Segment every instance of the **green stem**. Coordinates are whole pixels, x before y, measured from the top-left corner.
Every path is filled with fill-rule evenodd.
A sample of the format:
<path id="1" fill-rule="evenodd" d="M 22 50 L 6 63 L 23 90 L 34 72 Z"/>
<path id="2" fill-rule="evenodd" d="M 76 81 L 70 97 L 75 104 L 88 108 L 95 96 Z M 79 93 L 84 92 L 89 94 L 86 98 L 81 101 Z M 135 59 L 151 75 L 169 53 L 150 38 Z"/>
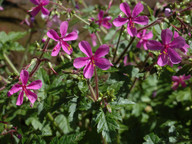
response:
<path id="1" fill-rule="evenodd" d="M 115 63 L 116 66 L 123 57 L 129 48 L 132 44 L 135 38 L 135 35 L 134 38 L 133 36 L 131 40 L 125 49 L 121 54 Z"/>
<path id="2" fill-rule="evenodd" d="M 96 34 L 96 35 L 99 41 L 100 45 L 104 44 L 103 43 L 97 31 Z"/>
<path id="3" fill-rule="evenodd" d="M 114 56 L 112 62 L 114 62 L 116 57 L 117 50 L 119 45 L 121 36 L 124 28 L 124 26 L 122 26 L 120 32 L 118 40 L 115 51 Z"/>
<path id="4" fill-rule="evenodd" d="M 12 69 L 18 76 L 19 74 L 19 72 L 18 71 L 10 60 L 7 55 L 3 52 L 3 55 L 6 61 Z"/>
<path id="5" fill-rule="evenodd" d="M 96 67 L 94 67 L 95 78 L 96 88 L 96 97 L 98 101 L 99 96 L 99 92 L 98 83 L 98 77 L 96 69 Z"/>
<path id="6" fill-rule="evenodd" d="M 63 131 L 56 122 L 53 117 L 51 113 L 49 111 L 47 114 L 48 119 L 53 123 L 54 127 L 58 130 L 61 135 L 64 135 L 64 132 Z"/>
<path id="7" fill-rule="evenodd" d="M 80 17 L 76 14 L 73 14 L 74 16 L 83 22 L 88 25 L 89 25 L 91 24 Z"/>

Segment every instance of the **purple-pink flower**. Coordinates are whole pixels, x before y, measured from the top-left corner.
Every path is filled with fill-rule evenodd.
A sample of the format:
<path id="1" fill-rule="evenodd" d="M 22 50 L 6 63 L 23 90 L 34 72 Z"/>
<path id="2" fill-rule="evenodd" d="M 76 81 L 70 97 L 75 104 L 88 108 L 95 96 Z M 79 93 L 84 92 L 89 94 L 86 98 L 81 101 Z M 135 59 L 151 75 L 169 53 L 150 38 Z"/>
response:
<path id="1" fill-rule="evenodd" d="M 117 27 L 124 25 L 126 22 L 127 24 L 127 30 L 128 34 L 132 37 L 136 35 L 137 34 L 137 30 L 135 26 L 135 22 L 137 24 L 145 25 L 148 24 L 148 17 L 146 16 L 138 16 L 143 10 L 144 8 L 142 4 L 140 3 L 137 4 L 134 8 L 132 12 L 132 14 L 130 9 L 128 3 L 125 2 L 120 4 L 120 8 L 121 10 L 126 16 L 125 18 L 120 16 L 119 17 L 114 19 L 113 24 Z"/>
<path id="2" fill-rule="evenodd" d="M 191 77 L 191 75 L 185 76 L 185 73 L 184 75 L 178 76 L 172 76 L 172 81 L 174 82 L 172 88 L 173 89 L 175 90 L 179 87 L 180 83 L 183 88 L 187 86 L 186 85 L 185 80 L 189 80 Z"/>
<path id="3" fill-rule="evenodd" d="M 153 36 L 153 34 L 151 30 L 149 33 L 146 33 L 147 30 L 145 28 L 143 31 L 138 33 L 137 36 L 140 40 L 139 41 L 136 46 L 138 48 L 140 48 L 143 44 L 144 49 L 147 50 L 147 48 L 146 44 L 148 41 L 149 38 L 150 40 Z"/>
<path id="4" fill-rule="evenodd" d="M 94 47 L 97 45 L 97 38 L 95 34 L 96 33 L 91 33 L 90 36 L 91 36 L 92 44 Z"/>
<path id="5" fill-rule="evenodd" d="M 95 23 L 96 23 L 100 26 L 102 26 L 106 28 L 106 29 L 110 29 L 112 26 L 113 25 L 109 22 L 111 19 L 111 17 L 110 16 L 104 17 L 104 11 L 100 10 L 99 14 L 98 15 L 98 20 L 95 21 Z"/>
<path id="6" fill-rule="evenodd" d="M 165 29 L 164 31 L 163 29 L 161 35 L 162 43 L 159 42 L 154 40 L 149 40 L 146 45 L 149 50 L 153 50 L 156 51 L 160 50 L 161 51 L 159 57 L 158 55 L 158 59 L 157 63 L 159 66 L 163 66 L 167 64 L 169 64 L 171 67 L 173 64 L 177 64 L 180 63 L 182 59 L 178 53 L 177 53 L 176 49 L 179 49 L 183 47 L 186 43 L 184 38 L 180 36 L 174 38 L 173 37 L 173 35 L 172 31 L 168 29 Z M 172 42 L 172 37 L 173 38 L 173 41 Z"/>
<path id="7" fill-rule="evenodd" d="M 40 10 L 41 10 L 41 12 L 45 15 L 49 15 L 49 10 L 44 7 L 44 6 L 49 4 L 49 0 L 30 0 L 34 5 L 38 5 L 31 10 L 31 14 L 33 17 L 37 15 Z"/>
<path id="8" fill-rule="evenodd" d="M 189 46 L 190 47 L 186 42 L 185 45 L 183 47 L 179 48 L 183 53 L 184 51 L 184 54 L 187 54 L 188 50 Z M 174 38 L 180 37 L 179 36 L 178 31 L 177 33 L 175 30 L 174 34 Z"/>
<path id="9" fill-rule="evenodd" d="M 70 45 L 65 41 L 69 41 L 76 40 L 78 37 L 78 35 L 76 31 L 70 32 L 72 33 L 67 34 L 68 24 L 68 23 L 69 22 L 65 21 L 61 23 L 60 28 L 61 37 L 59 37 L 56 31 L 52 29 L 47 32 L 47 36 L 55 41 L 57 41 L 57 44 L 52 51 L 51 57 L 52 56 L 57 56 L 59 52 L 61 47 L 62 47 L 62 48 L 66 53 L 70 55 L 71 54 L 73 50 L 71 46 L 72 45 Z"/>
<path id="10" fill-rule="evenodd" d="M 95 55 L 93 55 L 92 50 L 90 44 L 86 41 L 82 41 L 79 43 L 79 47 L 82 52 L 86 55 L 88 56 L 86 57 L 80 57 L 75 59 L 73 64 L 75 68 L 79 69 L 85 66 L 84 71 L 83 69 L 83 73 L 86 79 L 87 78 L 91 78 L 93 74 L 95 66 L 98 66 L 100 69 L 105 70 L 109 69 L 112 65 L 106 58 L 101 58 L 104 56 L 108 54 L 109 52 L 109 48 L 106 44 L 102 45 L 96 50 Z"/>
<path id="11" fill-rule="evenodd" d="M 9 91 L 7 95 L 10 96 L 20 91 L 19 95 L 17 99 L 16 105 L 21 105 L 23 103 L 23 99 L 24 93 L 25 93 L 29 100 L 32 104 L 37 100 L 37 95 L 31 91 L 29 90 L 36 90 L 41 88 L 42 87 L 42 83 L 41 80 L 37 80 L 32 82 L 28 85 L 27 84 L 29 77 L 28 71 L 24 70 L 22 70 L 20 74 L 20 79 L 22 83 L 23 84 L 16 83 L 18 84 L 13 85 L 11 89 Z"/>

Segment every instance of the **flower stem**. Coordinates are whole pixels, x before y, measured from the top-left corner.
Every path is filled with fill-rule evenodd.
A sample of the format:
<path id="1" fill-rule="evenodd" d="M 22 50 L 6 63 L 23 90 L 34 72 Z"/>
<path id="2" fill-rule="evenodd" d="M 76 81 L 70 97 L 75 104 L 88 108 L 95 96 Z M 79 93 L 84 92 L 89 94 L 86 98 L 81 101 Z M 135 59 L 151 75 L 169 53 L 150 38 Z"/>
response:
<path id="1" fill-rule="evenodd" d="M 3 55 L 6 61 L 12 69 L 18 76 L 19 74 L 19 72 L 18 71 L 13 64 L 7 55 L 3 52 Z"/>
<path id="2" fill-rule="evenodd" d="M 133 36 L 131 40 L 125 49 L 121 54 L 115 63 L 116 66 L 123 57 L 129 48 L 132 44 L 135 38 L 135 35 L 134 38 Z"/>
<path id="3" fill-rule="evenodd" d="M 96 67 L 94 67 L 95 78 L 96 88 L 96 97 L 98 101 L 99 95 L 98 82 L 98 77 L 96 69 Z"/>
<path id="4" fill-rule="evenodd" d="M 88 25 L 89 25 L 91 24 L 80 17 L 76 14 L 73 14 L 74 16 L 83 22 Z"/>
<path id="5" fill-rule="evenodd" d="M 124 26 L 122 26 L 120 30 L 120 32 L 118 40 L 115 51 L 114 56 L 112 62 L 114 62 L 116 57 L 117 50 L 119 45 L 121 36 L 124 28 Z"/>
<path id="6" fill-rule="evenodd" d="M 58 130 L 61 135 L 64 135 L 64 132 L 63 131 L 56 122 L 53 117 L 51 113 L 49 111 L 47 114 L 48 119 L 53 123 L 54 127 Z"/>
<path id="7" fill-rule="evenodd" d="M 103 43 L 97 31 L 96 34 L 96 35 L 99 41 L 100 45 L 104 44 Z"/>
<path id="8" fill-rule="evenodd" d="M 49 43 L 50 38 L 48 38 L 43 48 L 43 50 L 40 56 L 37 60 L 37 62 L 35 66 L 33 68 L 30 74 L 30 77 L 33 76 L 33 75 L 37 70 L 41 62 L 41 59 L 46 51 L 47 48 Z"/>

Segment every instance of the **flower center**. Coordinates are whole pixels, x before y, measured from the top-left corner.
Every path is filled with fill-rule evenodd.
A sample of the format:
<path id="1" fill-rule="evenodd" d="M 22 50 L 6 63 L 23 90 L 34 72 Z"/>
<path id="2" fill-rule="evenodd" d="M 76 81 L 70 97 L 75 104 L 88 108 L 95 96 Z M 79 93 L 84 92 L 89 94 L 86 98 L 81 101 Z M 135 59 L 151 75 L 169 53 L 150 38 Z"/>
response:
<path id="1" fill-rule="evenodd" d="M 168 54 L 168 50 L 169 46 L 167 43 L 164 48 L 163 53 L 167 55 Z"/>
<path id="2" fill-rule="evenodd" d="M 27 88 L 26 90 L 26 85 L 22 85 L 22 88 L 26 95 L 28 95 Z"/>
<path id="3" fill-rule="evenodd" d="M 134 22 L 133 23 L 131 16 L 129 19 L 129 26 L 133 28 L 135 27 Z"/>
<path id="4" fill-rule="evenodd" d="M 91 59 L 91 63 L 94 67 L 95 65 L 94 56 L 93 56 L 89 59 Z"/>

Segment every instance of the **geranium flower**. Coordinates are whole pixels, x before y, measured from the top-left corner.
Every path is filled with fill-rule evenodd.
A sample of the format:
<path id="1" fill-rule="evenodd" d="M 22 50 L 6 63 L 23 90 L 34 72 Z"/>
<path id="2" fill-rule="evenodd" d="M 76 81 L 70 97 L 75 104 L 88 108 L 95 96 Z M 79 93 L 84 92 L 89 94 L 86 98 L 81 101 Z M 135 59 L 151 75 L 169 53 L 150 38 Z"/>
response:
<path id="1" fill-rule="evenodd" d="M 189 46 L 190 47 L 186 42 L 185 45 L 183 47 L 179 48 L 183 53 L 184 51 L 184 54 L 187 54 L 188 50 Z M 179 36 L 178 31 L 177 33 L 175 30 L 174 34 L 174 38 L 180 37 Z"/>
<path id="2" fill-rule="evenodd" d="M 124 18 L 120 16 L 119 17 L 114 19 L 113 24 L 117 27 L 124 25 L 126 22 L 127 24 L 127 30 L 128 34 L 132 37 L 136 35 L 137 34 L 137 30 L 135 26 L 135 22 L 137 24 L 145 25 L 148 24 L 148 17 L 146 16 L 138 16 L 143 10 L 144 8 L 142 4 L 140 3 L 137 4 L 134 8 L 131 14 L 131 11 L 128 4 L 125 2 L 123 3 L 121 3 L 120 6 L 121 11 L 126 15 L 126 18 Z"/>
<path id="3" fill-rule="evenodd" d="M 109 51 L 109 47 L 106 44 L 102 45 L 96 50 L 95 55 L 92 54 L 92 52 L 90 44 L 86 41 L 82 41 L 79 43 L 79 47 L 82 52 L 86 55 L 88 56 L 86 57 L 80 57 L 75 59 L 73 64 L 75 68 L 79 69 L 80 68 L 85 66 L 84 71 L 83 69 L 83 73 L 86 79 L 87 78 L 91 78 L 93 74 L 95 66 L 98 66 L 100 69 L 105 70 L 109 69 L 112 65 L 106 58 L 101 58 L 106 55 L 107 55 Z"/>
<path id="4" fill-rule="evenodd" d="M 100 26 L 102 26 L 106 28 L 106 29 L 110 29 L 112 26 L 113 25 L 109 22 L 107 21 L 111 20 L 111 17 L 110 16 L 104 17 L 104 13 L 101 9 L 98 15 L 98 20 L 95 21 L 95 23 L 96 23 Z"/>
<path id="5" fill-rule="evenodd" d="M 23 84 L 17 84 L 19 83 L 15 84 L 10 90 L 9 89 L 8 96 L 14 95 L 13 94 L 18 92 L 20 91 L 16 104 L 17 105 L 21 105 L 23 102 L 23 97 L 24 93 L 25 93 L 29 100 L 32 104 L 36 101 L 37 97 L 37 95 L 29 90 L 36 90 L 41 88 L 42 87 L 42 83 L 41 80 L 37 80 L 32 82 L 28 85 L 27 84 L 29 76 L 28 71 L 24 70 L 22 70 L 20 74 L 20 79 L 22 83 Z"/>
<path id="6" fill-rule="evenodd" d="M 172 76 L 172 81 L 174 81 L 172 88 L 172 89 L 176 90 L 181 83 L 182 88 L 183 87 L 187 87 L 186 86 L 185 80 L 189 80 L 191 77 L 191 75 L 185 76 L 185 74 L 181 76 Z"/>
<path id="7" fill-rule="evenodd" d="M 35 7 L 30 11 L 32 16 L 33 16 L 33 17 L 37 15 L 40 10 L 41 10 L 41 12 L 45 15 L 49 15 L 49 10 L 44 7 L 44 6 L 49 4 L 49 0 L 30 0 L 34 5 L 38 5 Z"/>
<path id="8" fill-rule="evenodd" d="M 65 41 L 69 41 L 76 40 L 78 37 L 78 35 L 76 31 L 74 31 L 68 34 L 66 34 L 67 32 L 68 27 L 68 23 L 69 22 L 65 21 L 61 23 L 60 28 L 61 37 L 59 37 L 56 31 L 52 29 L 47 32 L 47 36 L 52 39 L 56 41 L 57 41 L 57 45 L 54 48 L 52 52 L 51 56 L 57 56 L 59 52 L 61 47 L 62 47 L 62 48 L 66 53 L 70 55 L 71 54 L 73 50 L 71 46 L 72 45 L 70 45 Z"/>
<path id="9" fill-rule="evenodd" d="M 158 58 L 157 64 L 160 66 L 163 66 L 167 64 L 171 65 L 180 63 L 182 59 L 178 53 L 177 53 L 175 49 L 177 48 L 179 49 L 183 47 L 186 43 L 183 37 L 177 36 L 179 37 L 174 38 L 174 39 L 172 42 L 173 35 L 172 31 L 168 29 L 165 29 L 164 31 L 163 29 L 161 35 L 162 43 L 159 42 L 154 40 L 149 40 L 146 45 L 149 50 L 160 50 L 161 52 Z"/>
<path id="10" fill-rule="evenodd" d="M 145 28 L 143 31 L 138 33 L 137 36 L 140 40 L 139 41 L 136 46 L 138 48 L 140 48 L 143 44 L 144 49 L 147 50 L 146 44 L 148 41 L 149 38 L 150 40 L 153 36 L 153 34 L 151 30 L 149 33 L 146 33 L 147 30 Z"/>

